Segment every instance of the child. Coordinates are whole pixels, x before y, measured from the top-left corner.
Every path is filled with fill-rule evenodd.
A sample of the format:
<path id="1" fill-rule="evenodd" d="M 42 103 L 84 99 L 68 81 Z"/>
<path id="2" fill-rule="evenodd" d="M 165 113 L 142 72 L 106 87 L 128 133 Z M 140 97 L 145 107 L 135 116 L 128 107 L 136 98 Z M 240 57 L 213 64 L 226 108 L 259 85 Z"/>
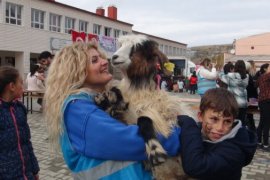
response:
<path id="1" fill-rule="evenodd" d="M 25 106 L 17 99 L 22 97 L 23 89 L 23 82 L 22 78 L 19 73 L 15 68 L 11 67 L 0 67 L 0 179 L 38 179 L 39 166 L 36 158 L 34 154 L 32 144 L 30 140 L 30 131 L 29 127 L 27 123 L 27 114 Z"/>
<path id="2" fill-rule="evenodd" d="M 190 94 L 195 94 L 195 92 L 197 88 L 197 80 L 198 80 L 196 75 L 196 71 L 195 70 L 190 78 Z"/>
<path id="3" fill-rule="evenodd" d="M 180 140 L 182 149 L 181 154 L 183 167 L 185 172 L 192 177 L 200 179 L 240 179 L 242 168 L 250 163 L 256 150 L 257 141 L 256 140 L 255 134 L 243 127 L 240 120 L 235 120 L 238 110 L 238 106 L 233 94 L 224 88 L 215 88 L 207 91 L 201 99 L 200 107 L 200 111 L 198 114 L 198 118 L 201 124 L 200 128 L 193 119 L 187 116 L 178 116 L 180 126 L 181 124 L 182 130 Z"/>

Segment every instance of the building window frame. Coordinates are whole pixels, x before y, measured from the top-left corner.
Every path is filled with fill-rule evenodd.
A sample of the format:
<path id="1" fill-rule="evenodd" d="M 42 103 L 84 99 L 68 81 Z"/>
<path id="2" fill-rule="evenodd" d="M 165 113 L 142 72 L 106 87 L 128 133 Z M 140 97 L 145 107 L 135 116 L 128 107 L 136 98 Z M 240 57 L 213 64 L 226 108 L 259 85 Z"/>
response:
<path id="1" fill-rule="evenodd" d="M 159 44 L 159 50 L 162 52 L 164 52 L 163 44 Z"/>
<path id="2" fill-rule="evenodd" d="M 44 29 L 45 16 L 45 12 L 37 9 L 31 8 L 31 27 L 34 28 L 40 29 Z"/>
<path id="3" fill-rule="evenodd" d="M 108 27 L 104 27 L 104 35 L 108 37 L 112 36 L 111 35 L 112 28 Z"/>
<path id="4" fill-rule="evenodd" d="M 22 25 L 22 14 L 23 6 L 21 5 L 16 4 L 8 2 L 6 2 L 6 9 L 5 20 L 6 18 L 5 22 L 9 24 L 20 25 Z"/>
<path id="5" fill-rule="evenodd" d="M 74 30 L 75 28 L 75 19 L 70 17 L 65 17 L 65 33 L 70 34 L 71 34 L 71 30 Z"/>
<path id="6" fill-rule="evenodd" d="M 52 13 L 50 13 L 49 20 L 49 30 L 55 32 L 61 32 L 61 15 L 56 14 Z"/>
<path id="7" fill-rule="evenodd" d="M 93 24 L 93 34 L 101 35 L 101 25 L 95 24 Z"/>
<path id="8" fill-rule="evenodd" d="M 120 34 L 120 30 L 118 29 L 114 29 L 114 38 L 119 38 Z"/>
<path id="9" fill-rule="evenodd" d="M 87 33 L 88 22 L 87 21 L 79 20 L 79 30 L 80 32 L 84 32 Z"/>

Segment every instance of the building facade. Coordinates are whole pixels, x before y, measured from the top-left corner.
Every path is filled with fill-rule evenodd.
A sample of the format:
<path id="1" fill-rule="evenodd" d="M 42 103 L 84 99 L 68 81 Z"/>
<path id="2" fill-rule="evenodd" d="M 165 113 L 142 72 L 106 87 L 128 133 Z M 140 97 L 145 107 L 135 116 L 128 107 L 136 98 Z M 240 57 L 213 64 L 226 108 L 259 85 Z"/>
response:
<path id="1" fill-rule="evenodd" d="M 231 54 L 225 54 L 225 62 L 232 61 L 230 62 L 235 62 L 238 60 L 245 60 L 243 61 L 253 60 L 258 68 L 263 64 L 266 63 L 270 63 L 270 32 L 268 33 L 259 34 L 236 40 L 233 43 L 233 48 L 231 52 Z"/>
<path id="2" fill-rule="evenodd" d="M 7 65 L 15 66 L 24 77 L 29 71 L 30 63 L 37 61 L 39 53 L 46 50 L 51 52 L 54 54 L 63 47 L 72 43 L 71 30 L 88 34 L 92 34 L 117 39 L 119 36 L 131 33 L 140 34 L 145 34 L 140 32 L 132 31 L 133 24 L 117 20 L 117 8 L 113 6 L 109 6 L 107 10 L 107 17 L 105 14 L 105 9 L 101 8 L 97 8 L 95 13 L 84 10 L 51 0 L 0 0 L 0 66 Z M 152 39 L 158 42 L 160 48 L 166 55 L 185 55 L 187 44 L 177 42 L 154 36 L 147 35 Z M 114 52 L 107 52 L 109 58 Z"/>

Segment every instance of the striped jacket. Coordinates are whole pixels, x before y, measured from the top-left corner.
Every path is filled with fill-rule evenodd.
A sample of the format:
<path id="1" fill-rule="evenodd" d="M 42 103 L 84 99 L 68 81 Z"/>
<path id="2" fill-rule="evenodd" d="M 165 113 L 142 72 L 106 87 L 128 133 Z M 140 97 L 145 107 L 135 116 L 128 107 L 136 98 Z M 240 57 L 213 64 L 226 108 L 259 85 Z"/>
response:
<path id="1" fill-rule="evenodd" d="M 204 95 L 207 90 L 214 88 L 216 88 L 216 82 L 217 76 L 216 69 L 214 68 L 212 68 L 212 71 L 210 71 L 206 69 L 202 66 L 196 71 L 198 79 L 197 83 L 198 89 L 198 94 L 200 95 Z"/>
<path id="2" fill-rule="evenodd" d="M 20 101 L 16 100 L 12 102 L 5 102 L 0 99 L 0 179 L 7 180 L 33 180 L 35 174 L 39 173 L 39 166 L 36 158 L 34 154 L 32 144 L 30 140 L 30 131 L 29 127 L 27 123 L 27 114 L 26 109 Z"/>

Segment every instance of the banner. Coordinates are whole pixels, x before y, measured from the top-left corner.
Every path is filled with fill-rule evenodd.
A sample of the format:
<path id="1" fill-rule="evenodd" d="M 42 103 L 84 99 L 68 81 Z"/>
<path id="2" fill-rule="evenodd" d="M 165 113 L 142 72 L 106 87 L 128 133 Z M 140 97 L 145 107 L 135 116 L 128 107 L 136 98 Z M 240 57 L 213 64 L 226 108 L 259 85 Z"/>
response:
<path id="1" fill-rule="evenodd" d="M 99 43 L 101 47 L 105 50 L 109 52 L 115 52 L 116 50 L 116 42 L 115 38 L 113 38 L 105 36 L 100 36 L 99 39 Z"/>
<path id="2" fill-rule="evenodd" d="M 116 39 L 111 37 L 103 36 L 99 36 L 95 34 L 89 34 L 87 35 L 83 32 L 77 32 L 73 30 L 71 30 L 72 37 L 72 41 L 75 42 L 81 41 L 84 42 L 91 42 L 98 43 L 105 51 L 110 52 L 115 52 L 116 50 Z"/>

